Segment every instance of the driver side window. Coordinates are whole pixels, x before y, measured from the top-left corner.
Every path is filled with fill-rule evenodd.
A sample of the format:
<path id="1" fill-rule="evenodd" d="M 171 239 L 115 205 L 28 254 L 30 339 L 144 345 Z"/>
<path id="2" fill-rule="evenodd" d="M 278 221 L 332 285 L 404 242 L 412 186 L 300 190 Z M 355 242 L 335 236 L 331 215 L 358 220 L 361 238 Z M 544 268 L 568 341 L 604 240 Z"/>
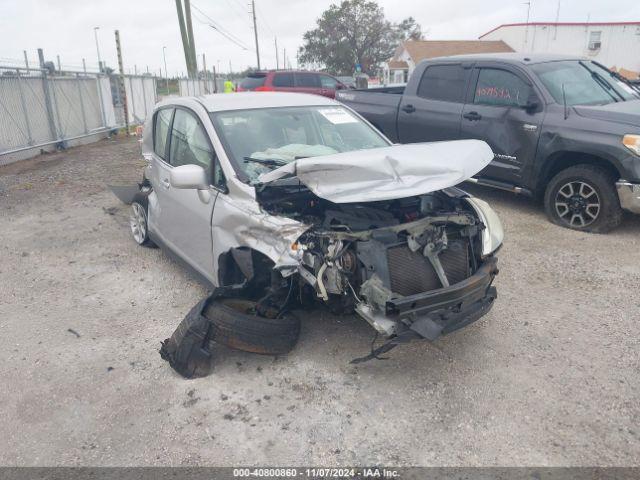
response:
<path id="1" fill-rule="evenodd" d="M 191 113 L 183 109 L 177 108 L 175 114 L 171 134 L 170 152 L 169 163 L 173 166 L 178 166 L 192 164 L 202 166 L 205 170 L 213 186 L 220 188 L 224 188 L 224 178 L 215 153 L 210 143 L 206 132 L 196 117 Z M 211 177 L 213 173 L 215 178 Z"/>
<path id="2" fill-rule="evenodd" d="M 484 68 L 479 71 L 477 84 L 475 92 L 474 104 L 480 104 L 496 106 L 525 106 L 531 95 L 532 91 L 531 87 L 520 78 L 514 74 L 505 70 Z"/>

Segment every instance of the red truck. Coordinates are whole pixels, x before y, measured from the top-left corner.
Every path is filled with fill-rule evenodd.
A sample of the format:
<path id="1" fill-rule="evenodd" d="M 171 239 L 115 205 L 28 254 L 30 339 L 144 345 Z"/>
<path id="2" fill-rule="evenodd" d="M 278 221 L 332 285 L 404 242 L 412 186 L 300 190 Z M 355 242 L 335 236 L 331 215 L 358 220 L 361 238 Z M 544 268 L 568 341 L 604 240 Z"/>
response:
<path id="1" fill-rule="evenodd" d="M 309 93 L 334 98 L 337 90 L 347 89 L 348 87 L 332 76 L 327 74 L 315 72 L 287 70 L 280 71 L 276 70 L 260 71 L 251 73 L 241 81 L 237 89 L 238 92 L 245 91 L 276 91 Z"/>

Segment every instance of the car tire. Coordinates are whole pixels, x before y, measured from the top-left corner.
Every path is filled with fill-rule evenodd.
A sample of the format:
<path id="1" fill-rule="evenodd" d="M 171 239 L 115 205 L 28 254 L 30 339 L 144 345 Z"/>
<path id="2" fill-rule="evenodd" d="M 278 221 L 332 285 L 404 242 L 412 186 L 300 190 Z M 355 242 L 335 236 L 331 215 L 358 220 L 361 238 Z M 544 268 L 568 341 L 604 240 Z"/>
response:
<path id="1" fill-rule="evenodd" d="M 156 247 L 152 240 L 149 238 L 148 223 L 148 203 L 147 196 L 142 193 L 138 193 L 134 198 L 131 204 L 131 210 L 129 222 L 133 239 L 138 245 L 150 248 L 154 248 Z"/>
<path id="2" fill-rule="evenodd" d="M 616 176 L 609 171 L 599 166 L 584 164 L 567 168 L 554 176 L 549 183 L 545 191 L 544 202 L 546 214 L 553 223 L 567 228 L 594 233 L 605 233 L 617 227 L 622 222 L 622 211 L 615 186 Z"/>
<path id="3" fill-rule="evenodd" d="M 212 340 L 231 348 L 255 353 L 272 355 L 285 354 L 291 351 L 297 342 L 300 331 L 300 320 L 290 312 L 284 312 L 276 318 L 266 318 L 255 314 L 256 302 L 240 298 L 218 298 L 210 301 L 203 310 L 203 314 L 213 326 Z"/>

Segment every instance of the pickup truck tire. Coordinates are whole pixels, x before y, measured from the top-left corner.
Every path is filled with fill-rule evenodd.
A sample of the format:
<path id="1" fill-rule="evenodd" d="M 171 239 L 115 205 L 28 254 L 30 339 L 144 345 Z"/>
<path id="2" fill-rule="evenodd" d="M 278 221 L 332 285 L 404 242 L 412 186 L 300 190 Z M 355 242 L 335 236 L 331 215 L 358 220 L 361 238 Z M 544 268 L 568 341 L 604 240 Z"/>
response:
<path id="1" fill-rule="evenodd" d="M 213 324 L 212 340 L 231 348 L 256 353 L 274 355 L 289 353 L 297 342 L 300 331 L 300 319 L 289 312 L 285 312 L 276 318 L 267 318 L 255 314 L 256 302 L 240 298 L 221 298 L 210 301 L 203 311 L 203 315 Z"/>
<path id="2" fill-rule="evenodd" d="M 546 214 L 552 222 L 561 226 L 577 230 L 595 233 L 606 233 L 619 225 L 622 220 L 622 212 L 615 186 L 616 176 L 600 166 L 584 164 L 573 166 L 561 171 L 552 178 L 546 189 L 544 200 Z"/>

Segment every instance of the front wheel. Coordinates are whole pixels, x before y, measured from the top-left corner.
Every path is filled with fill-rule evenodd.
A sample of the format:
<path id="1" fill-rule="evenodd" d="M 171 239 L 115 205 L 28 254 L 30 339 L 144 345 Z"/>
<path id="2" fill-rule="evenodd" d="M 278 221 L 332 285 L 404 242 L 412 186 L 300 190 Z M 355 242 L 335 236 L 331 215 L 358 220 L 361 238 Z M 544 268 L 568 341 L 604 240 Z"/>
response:
<path id="1" fill-rule="evenodd" d="M 564 170 L 555 175 L 548 184 L 545 194 L 545 208 L 547 215 L 552 222 L 565 227 L 577 230 L 595 233 L 605 233 L 618 226 L 622 219 L 622 212 L 615 186 L 616 177 L 608 171 L 601 167 L 586 164 L 571 167 Z"/>
<path id="2" fill-rule="evenodd" d="M 154 245 L 148 234 L 147 207 L 145 202 L 135 198 L 131 205 L 130 226 L 133 239 L 139 246 L 153 247 Z"/>

